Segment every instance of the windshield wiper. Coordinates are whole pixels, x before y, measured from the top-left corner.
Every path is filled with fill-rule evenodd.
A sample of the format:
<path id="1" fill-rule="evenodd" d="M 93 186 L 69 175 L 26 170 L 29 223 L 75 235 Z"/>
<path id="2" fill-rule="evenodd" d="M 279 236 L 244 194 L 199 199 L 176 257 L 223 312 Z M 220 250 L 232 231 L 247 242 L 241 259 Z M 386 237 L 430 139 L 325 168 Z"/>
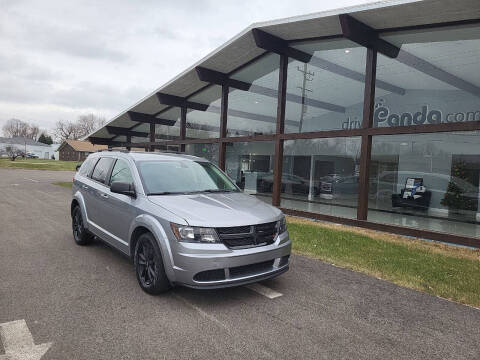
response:
<path id="1" fill-rule="evenodd" d="M 164 195 L 170 195 L 183 194 L 187 194 L 184 192 L 172 192 L 166 191 L 164 192 L 160 192 L 148 193 L 147 196 L 151 196 Z"/>
<path id="2" fill-rule="evenodd" d="M 229 192 L 234 192 L 237 190 L 225 189 L 208 189 L 201 191 L 203 192 L 212 193 Z"/>

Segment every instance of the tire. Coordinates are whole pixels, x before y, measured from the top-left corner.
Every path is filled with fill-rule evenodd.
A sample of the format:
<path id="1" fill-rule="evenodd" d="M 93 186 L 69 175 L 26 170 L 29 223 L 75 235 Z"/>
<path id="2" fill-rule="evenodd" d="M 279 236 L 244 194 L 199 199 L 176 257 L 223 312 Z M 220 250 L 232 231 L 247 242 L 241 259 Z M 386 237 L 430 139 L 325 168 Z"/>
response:
<path id="1" fill-rule="evenodd" d="M 155 295 L 162 293 L 170 289 L 171 286 L 165 271 L 161 253 L 157 243 L 155 239 L 151 233 L 143 233 L 139 238 L 135 246 L 134 261 L 135 270 L 138 282 L 141 288 L 148 294 Z"/>
<path id="2" fill-rule="evenodd" d="M 82 215 L 81 210 L 79 206 L 75 206 L 75 207 L 72 213 L 72 226 L 73 236 L 76 244 L 82 246 L 90 244 L 94 240 L 94 236 L 85 229 Z"/>

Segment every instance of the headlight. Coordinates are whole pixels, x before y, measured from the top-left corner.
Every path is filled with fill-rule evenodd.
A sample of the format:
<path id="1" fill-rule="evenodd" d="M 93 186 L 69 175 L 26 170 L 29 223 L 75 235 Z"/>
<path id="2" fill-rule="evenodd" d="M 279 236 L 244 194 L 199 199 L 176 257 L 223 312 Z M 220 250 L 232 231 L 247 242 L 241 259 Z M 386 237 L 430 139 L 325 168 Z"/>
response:
<path id="1" fill-rule="evenodd" d="M 286 219 L 284 215 L 281 220 L 277 221 L 277 233 L 280 234 L 281 234 L 287 231 Z"/>
<path id="2" fill-rule="evenodd" d="M 171 223 L 172 230 L 178 241 L 188 242 L 205 243 L 219 243 L 220 241 L 215 230 L 213 228 L 209 228 L 195 227 Z"/>

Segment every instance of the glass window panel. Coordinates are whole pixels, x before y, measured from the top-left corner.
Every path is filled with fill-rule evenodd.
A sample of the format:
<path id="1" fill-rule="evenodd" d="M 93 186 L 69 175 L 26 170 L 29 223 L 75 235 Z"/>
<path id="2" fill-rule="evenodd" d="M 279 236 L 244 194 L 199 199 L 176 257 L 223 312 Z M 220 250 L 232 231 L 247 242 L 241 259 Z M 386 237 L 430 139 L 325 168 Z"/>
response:
<path id="1" fill-rule="evenodd" d="M 92 174 L 92 179 L 101 183 L 106 183 L 107 177 L 112 164 L 115 159 L 114 158 L 106 157 L 102 157 L 97 163 Z"/>
<path id="2" fill-rule="evenodd" d="M 313 55 L 311 59 L 307 64 L 290 58 L 288 66 L 286 115 L 285 128 L 285 133 L 296 133 L 316 131 L 353 129 L 361 127 L 362 119 L 366 54 L 366 49 L 346 40 L 336 40 L 299 43 L 292 46 Z"/>
<path id="3" fill-rule="evenodd" d="M 337 138 L 290 140 L 284 142 L 284 154 L 281 193 L 281 207 L 324 214 L 349 218 L 356 218 L 356 211 L 358 200 L 358 177 L 361 140 L 358 136 L 353 138 Z"/>
<path id="4" fill-rule="evenodd" d="M 411 32 L 384 36 L 384 39 L 402 47 L 397 59 L 392 59 L 379 54 L 377 61 L 377 81 L 374 118 L 374 127 L 384 127 L 474 121 L 480 121 L 480 27 L 470 27 L 462 29 L 435 30 L 418 33 Z M 379 81 L 396 86 L 396 92 L 381 85 Z"/>
<path id="5" fill-rule="evenodd" d="M 116 181 L 121 182 L 134 183 L 133 178 L 127 161 L 120 159 L 119 159 L 115 162 L 110 179 L 110 184 Z"/>
<path id="6" fill-rule="evenodd" d="M 155 130 L 158 140 L 164 139 L 169 140 L 179 139 L 180 135 L 180 127 L 181 111 L 179 107 L 173 107 L 158 115 L 157 118 L 169 120 L 176 120 L 173 126 L 164 125 L 156 124 Z M 146 124 L 148 128 L 149 128 L 149 124 Z"/>
<path id="7" fill-rule="evenodd" d="M 185 153 L 191 155 L 204 158 L 208 160 L 217 165 L 218 165 L 219 145 L 216 143 L 208 143 L 206 144 L 186 144 L 185 149 Z"/>
<path id="8" fill-rule="evenodd" d="M 219 136 L 220 119 L 221 97 L 221 86 L 216 85 L 212 85 L 188 99 L 189 101 L 202 104 L 208 106 L 204 111 L 188 109 L 187 116 L 186 134 L 187 138 L 218 138 Z"/>
<path id="9" fill-rule="evenodd" d="M 269 203 L 272 201 L 272 189 L 265 185 L 269 182 L 273 183 L 274 155 L 274 142 L 236 142 L 227 144 L 226 157 L 226 173 L 235 181 L 237 185 L 247 193 L 255 195 L 260 199 Z"/>
<path id="10" fill-rule="evenodd" d="M 238 89 L 230 88 L 229 95 L 228 109 L 227 136 L 242 136 L 268 134 L 275 133 L 276 127 L 276 119 L 279 67 L 280 56 L 276 54 L 268 54 L 251 64 L 233 74 L 230 78 L 244 82 L 249 87 L 248 91 Z"/>
<path id="11" fill-rule="evenodd" d="M 374 136 L 372 143 L 372 156 L 370 172 L 370 186 L 368 220 L 385 223 L 468 236 L 480 236 L 480 214 L 478 209 L 480 166 L 480 132 L 457 132 L 450 133 L 379 136 Z"/>

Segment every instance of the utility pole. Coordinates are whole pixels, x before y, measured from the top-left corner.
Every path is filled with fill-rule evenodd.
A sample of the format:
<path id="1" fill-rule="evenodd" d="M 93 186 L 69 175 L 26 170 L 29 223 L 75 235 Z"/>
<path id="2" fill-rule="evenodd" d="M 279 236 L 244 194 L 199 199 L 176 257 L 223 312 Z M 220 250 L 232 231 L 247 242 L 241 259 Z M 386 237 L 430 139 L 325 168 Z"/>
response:
<path id="1" fill-rule="evenodd" d="M 298 132 L 301 133 L 305 114 L 307 113 L 308 107 L 306 103 L 306 96 L 307 92 L 313 93 L 313 90 L 307 88 L 307 81 L 312 83 L 315 73 L 308 70 L 307 66 L 308 64 L 304 62 L 303 67 L 297 66 L 297 70 L 303 74 L 303 79 L 301 87 L 297 87 L 302 91 L 302 98 L 300 119 L 299 128 Z M 308 200 L 311 201 L 314 199 L 314 167 L 315 165 L 314 156 L 312 153 L 310 160 L 310 166 L 309 187 Z"/>
<path id="2" fill-rule="evenodd" d="M 297 66 L 297 70 L 302 73 L 303 73 L 303 77 L 302 86 L 300 87 L 296 87 L 299 88 L 302 92 L 302 104 L 300 118 L 299 131 L 297 132 L 302 132 L 302 131 L 304 116 L 307 113 L 308 107 L 306 104 L 306 96 L 307 92 L 313 92 L 313 90 L 307 88 L 307 82 L 312 82 L 314 77 L 315 73 L 308 70 L 307 68 L 308 64 L 304 62 L 303 68 L 299 66 Z"/>

